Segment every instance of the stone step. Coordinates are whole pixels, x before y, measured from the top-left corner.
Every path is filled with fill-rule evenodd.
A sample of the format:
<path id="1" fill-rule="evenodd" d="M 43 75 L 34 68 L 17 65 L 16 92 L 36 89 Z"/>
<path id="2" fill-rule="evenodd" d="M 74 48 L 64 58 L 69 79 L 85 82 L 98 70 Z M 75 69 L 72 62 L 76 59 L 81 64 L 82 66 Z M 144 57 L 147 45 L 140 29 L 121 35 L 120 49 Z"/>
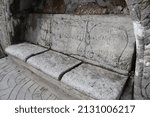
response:
<path id="1" fill-rule="evenodd" d="M 67 99 L 71 100 L 72 99 L 78 99 L 78 98 L 70 96 L 62 90 L 56 86 L 52 84 L 48 83 L 45 82 L 47 81 L 41 80 L 41 78 L 28 70 L 16 64 L 9 58 L 2 58 L 4 59 L 0 59 L 0 66 L 3 64 L 5 64 L 5 66 L 1 67 L 0 68 L 0 100 L 56 100 L 61 99 L 59 100 Z"/>
<path id="2" fill-rule="evenodd" d="M 22 44 L 13 45 L 7 48 L 6 49 L 6 53 L 14 60 L 20 65 L 21 65 L 27 68 L 38 75 L 41 79 L 45 79 L 49 83 L 51 83 L 55 85 L 73 97 L 76 97 L 80 99 L 119 99 L 127 79 L 128 79 L 128 76 L 122 75 L 118 73 L 107 70 L 100 67 L 94 66 L 94 65 L 83 62 L 75 58 L 56 52 L 52 50 L 45 50 L 45 48 L 30 44 L 26 43 L 22 43 Z M 23 44 L 25 48 L 22 47 Z M 25 49 L 25 55 L 24 53 L 23 55 L 24 51 Z"/>

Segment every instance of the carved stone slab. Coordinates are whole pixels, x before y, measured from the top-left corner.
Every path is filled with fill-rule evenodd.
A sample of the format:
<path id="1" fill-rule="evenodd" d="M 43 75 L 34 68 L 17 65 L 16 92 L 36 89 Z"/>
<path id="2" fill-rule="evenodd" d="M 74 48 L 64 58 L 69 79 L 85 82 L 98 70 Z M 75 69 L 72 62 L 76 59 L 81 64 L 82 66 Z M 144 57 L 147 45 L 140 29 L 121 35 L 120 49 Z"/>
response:
<path id="1" fill-rule="evenodd" d="M 46 51 L 48 49 L 39 46 L 27 43 L 20 43 L 22 44 L 13 45 L 6 48 L 5 51 L 7 54 L 14 56 L 24 61 L 29 57 L 32 55 L 42 52 Z"/>
<path id="2" fill-rule="evenodd" d="M 131 67 L 131 62 L 133 54 L 134 48 L 134 44 L 135 40 L 133 31 L 132 27 L 132 23 L 131 19 L 127 16 L 90 16 L 64 15 L 60 14 L 52 15 L 38 15 L 34 14 L 29 17 L 27 25 L 26 40 L 30 41 L 34 43 L 39 44 L 46 47 L 50 47 L 55 50 L 65 53 L 78 58 L 96 65 L 104 67 L 120 73 L 127 74 Z"/>
<path id="3" fill-rule="evenodd" d="M 86 61 L 92 63 L 96 65 L 102 66 L 106 68 L 116 70 L 114 71 L 125 73 L 125 71 L 129 71 L 131 66 L 131 61 L 134 49 L 134 34 L 132 30 L 132 22 L 129 17 L 107 16 L 73 16 L 59 15 L 55 15 L 53 20 L 52 27 L 53 36 L 52 37 L 52 48 L 55 50 L 71 54 L 69 55 L 74 56 Z"/>
<path id="4" fill-rule="evenodd" d="M 67 85 L 87 95 L 88 96 L 92 97 L 92 98 L 105 100 L 110 99 L 119 99 L 121 93 L 127 79 L 128 78 L 122 75 L 118 75 L 117 73 L 111 72 L 107 70 L 101 68 L 86 64 L 83 64 L 78 67 L 65 74 L 61 81 Z"/>
<path id="5" fill-rule="evenodd" d="M 69 57 L 65 55 L 51 51 L 49 51 L 42 54 L 38 55 L 37 55 L 28 59 L 27 63 L 28 63 L 37 69 L 40 70 L 45 73 L 49 75 L 54 78 L 59 79 L 60 76 L 64 73 L 71 69 L 80 63 L 81 61 L 75 59 L 71 57 Z"/>

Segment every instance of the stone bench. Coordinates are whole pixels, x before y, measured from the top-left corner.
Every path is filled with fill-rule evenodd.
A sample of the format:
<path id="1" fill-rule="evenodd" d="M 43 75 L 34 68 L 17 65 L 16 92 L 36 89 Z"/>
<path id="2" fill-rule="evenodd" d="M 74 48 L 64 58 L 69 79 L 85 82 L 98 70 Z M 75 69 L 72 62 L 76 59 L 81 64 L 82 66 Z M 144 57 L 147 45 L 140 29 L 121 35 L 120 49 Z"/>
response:
<path id="1" fill-rule="evenodd" d="M 21 64 L 50 82 L 52 82 L 69 93 L 73 95 L 77 95 L 83 99 L 119 99 L 125 84 L 128 78 L 128 75 L 131 70 L 132 59 L 134 51 L 134 46 L 135 42 L 131 19 L 127 16 L 87 16 L 65 15 L 44 15 L 32 14 L 27 18 L 26 22 L 25 41 L 30 42 L 9 46 L 11 47 L 6 48 L 6 53 L 16 60 Z"/>

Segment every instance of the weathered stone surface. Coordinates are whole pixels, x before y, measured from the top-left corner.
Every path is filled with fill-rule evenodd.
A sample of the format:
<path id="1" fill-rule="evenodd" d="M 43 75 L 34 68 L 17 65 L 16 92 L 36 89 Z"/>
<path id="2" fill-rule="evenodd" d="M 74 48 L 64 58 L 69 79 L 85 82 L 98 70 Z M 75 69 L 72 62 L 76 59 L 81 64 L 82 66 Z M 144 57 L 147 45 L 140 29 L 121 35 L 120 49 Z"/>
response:
<path id="1" fill-rule="evenodd" d="M 141 90 L 141 94 L 135 95 L 137 96 L 140 95 L 141 95 L 143 99 L 150 99 L 150 56 L 145 56 L 144 59 L 145 63 L 144 64 L 143 77 L 141 81 L 140 81 L 136 79 L 141 85 L 140 90 Z M 136 94 L 136 92 L 134 93 Z"/>
<path id="2" fill-rule="evenodd" d="M 120 70 L 130 70 L 131 60 L 134 48 L 134 36 L 132 30 L 132 23 L 129 18 L 125 17 L 111 16 L 110 17 L 106 16 L 94 16 L 90 17 L 86 16 L 69 16 L 63 15 L 65 16 L 55 15 L 53 21 L 52 30 L 53 34 L 52 41 L 52 48 L 58 51 L 60 51 L 83 59 L 91 63 L 98 65 L 104 66 L 113 69 L 117 68 Z"/>
<path id="3" fill-rule="evenodd" d="M 126 4 L 125 0 L 96 0 L 97 3 L 101 6 L 125 6 Z"/>
<path id="4" fill-rule="evenodd" d="M 26 25 L 27 31 L 25 33 L 25 41 L 26 39 L 29 43 L 30 42 L 44 46 L 49 48 L 51 45 L 51 41 L 52 37 L 50 36 L 52 36 L 51 31 L 51 23 L 52 17 L 51 13 L 50 15 L 33 15 L 35 14 L 31 15 L 30 16 L 27 20 L 27 24 Z"/>
<path id="5" fill-rule="evenodd" d="M 141 78 L 135 79 L 135 83 L 133 84 L 135 84 L 134 89 L 134 99 L 145 99 L 143 100 L 148 99 L 149 101 L 150 97 L 150 49 L 147 45 L 147 47 L 144 53 L 144 61 L 143 72 L 143 76 Z"/>
<path id="6" fill-rule="evenodd" d="M 11 43 L 11 36 L 15 35 L 14 34 L 13 24 L 12 26 L 12 24 L 13 20 L 11 16 L 10 8 L 10 4 L 14 1 L 12 0 L 1 0 L 0 3 L 0 43 L 3 48 L 3 49 L 10 45 Z"/>
<path id="7" fill-rule="evenodd" d="M 58 78 L 62 76 L 61 75 L 67 71 L 80 63 L 81 61 L 75 59 L 62 54 L 51 51 L 49 51 L 42 54 L 38 55 L 37 55 L 28 59 L 27 63 L 28 63 L 37 69 L 40 70 L 45 73 L 57 79 L 60 79 Z"/>
<path id="8" fill-rule="evenodd" d="M 70 55 L 81 59 L 94 64 L 105 67 L 112 70 L 122 73 L 127 74 L 131 67 L 131 62 L 134 49 L 134 44 L 135 40 L 132 27 L 132 23 L 131 19 L 127 16 L 87 16 L 65 15 L 34 15 L 36 14 L 29 16 L 28 23 L 28 30 L 26 33 L 26 40 L 30 41 L 34 43 L 37 43 L 43 46 L 50 47 L 55 50 L 65 53 L 70 54 Z M 35 25 L 33 25 L 34 23 L 35 21 Z M 34 18 L 34 20 L 31 19 Z"/>
<path id="9" fill-rule="evenodd" d="M 101 6 L 96 3 L 88 3 L 86 4 L 79 4 L 75 11 L 75 14 L 82 15 L 99 15 L 114 14 L 124 14 L 129 15 L 129 11 L 127 7 L 123 5 L 124 6 L 114 6 L 110 4 L 109 6 L 105 7 L 104 8 L 101 4 Z"/>
<path id="10" fill-rule="evenodd" d="M 64 75 L 61 81 L 66 84 L 73 88 L 74 88 L 79 91 L 87 95 L 93 97 L 91 98 L 100 99 L 106 99 L 104 100 L 111 99 L 119 99 L 120 95 L 122 92 L 122 90 L 127 79 L 127 77 L 118 74 L 98 67 L 86 64 L 83 64 L 78 67 L 72 70 Z"/>
<path id="11" fill-rule="evenodd" d="M 0 59 L 0 100 L 49 100 L 72 99 L 76 99 L 78 98 L 74 98 L 65 93 L 60 89 L 52 84 L 47 84 L 43 81 L 45 80 L 36 80 L 41 78 L 32 73 L 26 69 L 23 68 L 15 64 L 14 62 L 7 58 L 2 58 L 4 59 Z M 5 64 L 5 66 L 1 67 L 2 64 Z"/>
<path id="12" fill-rule="evenodd" d="M 123 13 L 124 15 L 124 8 L 126 8 L 126 5 L 125 0 L 38 0 L 40 1 L 34 0 L 29 0 L 23 1 L 25 0 L 20 0 L 20 10 L 23 11 L 28 11 L 44 13 L 59 14 L 66 13 L 75 14 L 96 14 L 118 14 Z M 80 5 L 81 6 L 84 8 L 80 8 L 83 10 L 79 10 Z M 108 12 L 100 12 L 104 10 L 107 11 Z M 78 8 L 78 12 L 76 13 L 76 11 Z M 116 8 L 118 7 L 119 9 Z M 94 3 L 94 7 L 93 5 Z M 102 8 L 103 10 L 101 10 Z"/>
<path id="13" fill-rule="evenodd" d="M 149 91 L 149 79 L 150 77 L 148 73 L 149 71 L 149 62 L 145 62 L 148 61 L 150 50 L 148 49 L 150 44 L 150 8 L 150 1 L 148 0 L 126 0 L 127 3 L 130 10 L 130 13 L 132 17 L 134 26 L 134 30 L 136 41 L 136 67 L 135 72 L 134 89 L 134 99 L 149 99 L 149 96 L 148 96 L 150 92 Z"/>
<path id="14" fill-rule="evenodd" d="M 32 55 L 46 51 L 47 49 L 44 48 L 39 46 L 27 43 L 20 43 L 22 44 L 13 45 L 6 48 L 5 51 L 7 54 L 14 56 L 24 61 L 29 57 Z"/>

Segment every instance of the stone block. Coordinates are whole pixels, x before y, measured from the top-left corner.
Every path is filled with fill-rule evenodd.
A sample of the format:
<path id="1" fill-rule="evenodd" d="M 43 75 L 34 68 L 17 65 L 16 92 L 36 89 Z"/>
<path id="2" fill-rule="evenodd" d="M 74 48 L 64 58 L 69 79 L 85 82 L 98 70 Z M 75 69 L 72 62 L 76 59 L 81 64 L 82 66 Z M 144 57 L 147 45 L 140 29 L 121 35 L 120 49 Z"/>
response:
<path id="1" fill-rule="evenodd" d="M 27 43 L 20 43 L 22 44 L 13 45 L 6 48 L 5 51 L 7 54 L 14 56 L 24 61 L 26 61 L 27 58 L 38 53 L 40 53 L 45 51 L 48 49 L 39 46 Z"/>
<path id="2" fill-rule="evenodd" d="M 28 63 L 37 69 L 49 75 L 54 78 L 59 79 L 60 76 L 61 78 L 61 75 L 71 69 L 77 65 L 81 63 L 82 62 L 71 57 L 69 57 L 65 55 L 55 52 L 54 52 L 50 50 L 50 51 L 43 53 L 39 55 L 37 55 L 28 59 L 27 63 Z"/>
<path id="3" fill-rule="evenodd" d="M 119 99 L 122 92 L 122 90 L 126 82 L 127 78 L 126 76 L 120 75 L 116 73 L 103 69 L 99 67 L 94 66 L 86 64 L 83 64 L 78 67 L 77 67 L 64 75 L 61 81 L 65 84 L 95 99 L 106 100 Z"/>

